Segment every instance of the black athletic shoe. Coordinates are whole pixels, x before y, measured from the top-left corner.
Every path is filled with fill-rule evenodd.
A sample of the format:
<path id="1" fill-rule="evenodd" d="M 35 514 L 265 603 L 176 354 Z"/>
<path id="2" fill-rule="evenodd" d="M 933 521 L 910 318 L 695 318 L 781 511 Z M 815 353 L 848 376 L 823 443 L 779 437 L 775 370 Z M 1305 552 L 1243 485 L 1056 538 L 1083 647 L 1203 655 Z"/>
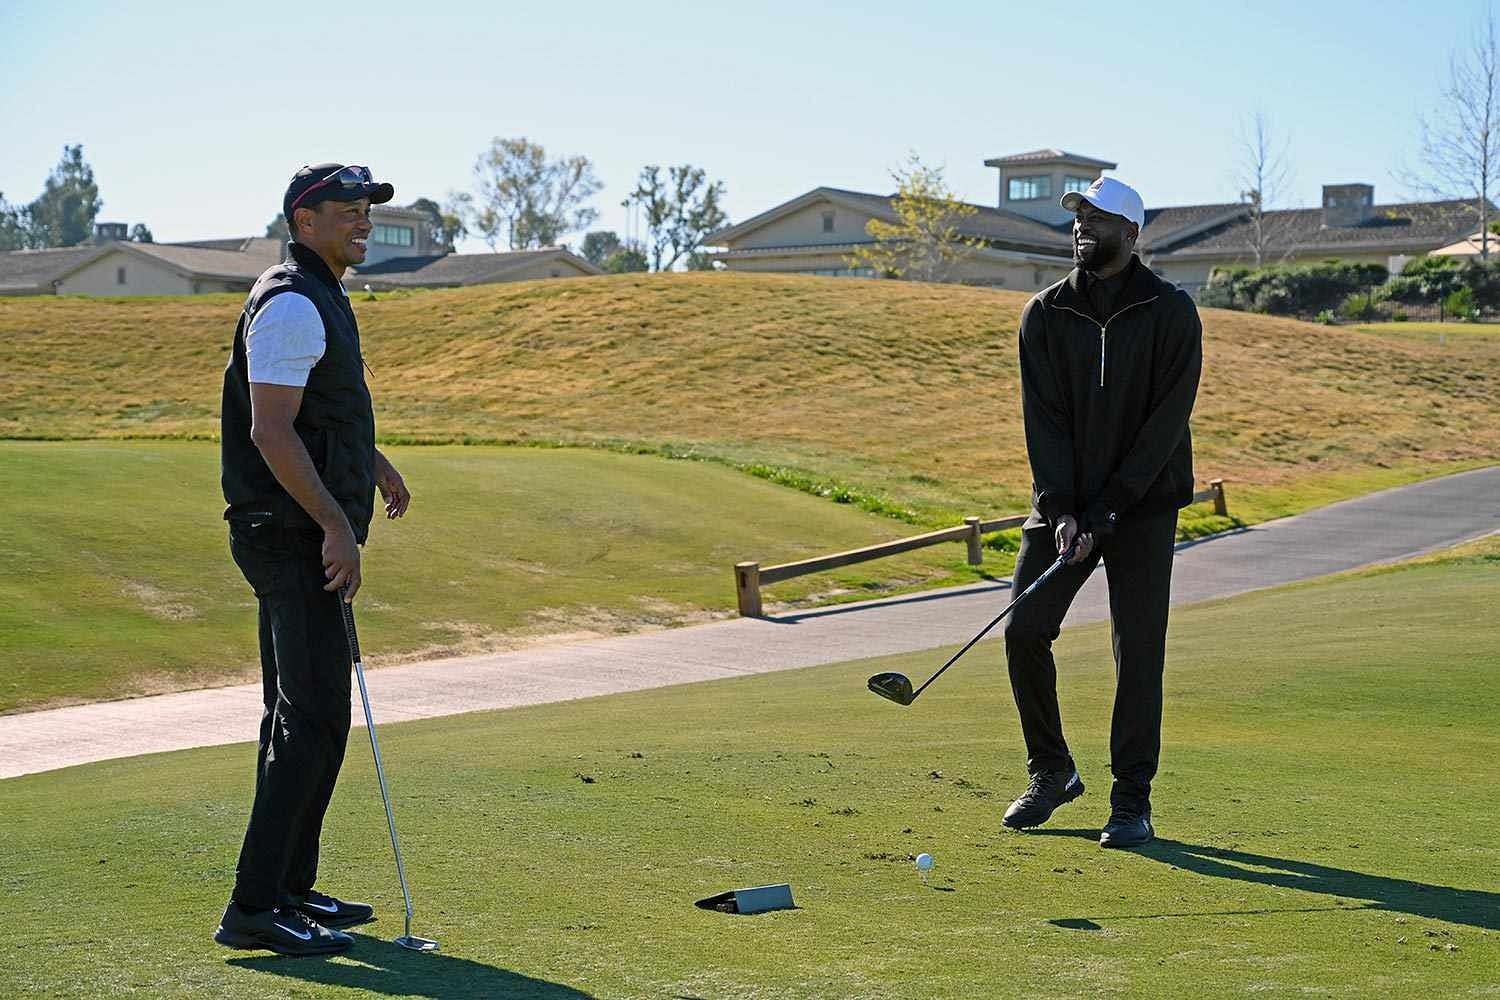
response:
<path id="1" fill-rule="evenodd" d="M 1076 770 L 1066 771 L 1042 771 L 1032 775 L 1027 789 L 1007 810 L 1002 820 L 1003 825 L 1012 829 L 1021 829 L 1038 826 L 1046 822 L 1056 808 L 1081 796 L 1086 789 Z"/>
<path id="2" fill-rule="evenodd" d="M 310 890 L 304 894 L 292 897 L 291 905 L 311 920 L 328 928 L 341 929 L 355 926 L 374 920 L 373 907 L 364 903 L 343 901 L 314 890 Z"/>
<path id="3" fill-rule="evenodd" d="M 1113 807 L 1109 821 L 1103 829 L 1099 841 L 1102 848 L 1129 848 L 1138 847 L 1150 842 L 1154 836 L 1154 830 L 1151 823 L 1151 811 L 1149 805 Z"/>
<path id="4" fill-rule="evenodd" d="M 250 913 L 231 901 L 213 937 L 217 943 L 236 949 L 267 950 L 288 956 L 304 956 L 330 954 L 344 951 L 353 945 L 354 940 L 350 935 L 330 929 L 310 920 L 298 910 L 282 907 Z"/>

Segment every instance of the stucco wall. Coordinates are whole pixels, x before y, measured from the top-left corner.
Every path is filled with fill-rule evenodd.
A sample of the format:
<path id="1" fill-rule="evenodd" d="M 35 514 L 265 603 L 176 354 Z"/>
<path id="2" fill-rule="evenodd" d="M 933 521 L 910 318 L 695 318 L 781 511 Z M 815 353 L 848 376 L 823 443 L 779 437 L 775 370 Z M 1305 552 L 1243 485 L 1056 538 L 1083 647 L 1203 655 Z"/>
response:
<path id="1" fill-rule="evenodd" d="M 734 241 L 730 246 L 737 249 L 864 242 L 870 239 L 864 229 L 871 216 L 867 213 L 857 212 L 827 201 L 820 201 L 757 229 L 742 239 Z M 823 232 L 824 213 L 833 212 L 833 232 Z"/>
<path id="2" fill-rule="evenodd" d="M 552 278 L 573 278 L 589 276 L 587 273 L 565 259 L 545 260 L 523 266 L 506 272 L 501 280 L 506 281 L 519 281 Z"/>
<path id="3" fill-rule="evenodd" d="M 172 295 L 193 293 L 192 283 L 165 266 L 149 259 L 118 251 L 106 254 L 65 278 L 58 286 L 58 293 L 109 296 L 136 295 Z M 124 268 L 126 281 L 121 285 L 117 278 L 119 268 Z M 217 286 L 209 290 L 218 291 L 223 289 Z"/>
<path id="4" fill-rule="evenodd" d="M 957 266 L 949 275 L 949 280 L 969 284 L 1020 291 L 1036 291 L 1053 283 L 1068 273 L 1070 267 L 1065 264 L 1035 264 L 973 258 Z M 727 267 L 734 271 L 758 273 L 799 273 L 810 274 L 838 272 L 835 276 L 868 276 L 852 273 L 846 256 L 841 251 L 823 254 L 771 255 L 725 260 Z"/>

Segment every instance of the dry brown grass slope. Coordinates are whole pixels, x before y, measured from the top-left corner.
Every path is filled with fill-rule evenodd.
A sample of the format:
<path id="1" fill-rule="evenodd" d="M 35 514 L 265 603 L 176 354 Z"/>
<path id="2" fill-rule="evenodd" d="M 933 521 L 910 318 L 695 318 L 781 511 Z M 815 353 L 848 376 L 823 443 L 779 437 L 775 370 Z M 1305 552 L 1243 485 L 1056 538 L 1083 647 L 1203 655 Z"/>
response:
<path id="1" fill-rule="evenodd" d="M 919 501 L 1012 505 L 1025 495 L 1028 477 L 1018 411 L 1015 329 L 1027 295 L 963 287 L 792 276 L 707 273 L 529 283 L 356 299 L 385 438 L 669 444 L 736 460 L 787 464 Z M 1199 473 L 1267 486 L 1378 469 L 1430 469 L 1500 457 L 1500 357 L 1483 342 L 1440 345 L 1282 319 L 1205 310 L 1206 369 L 1194 421 Z M 0 437 L 212 436 L 216 432 L 219 381 L 240 300 L 232 296 L 142 300 L 0 299 Z"/>

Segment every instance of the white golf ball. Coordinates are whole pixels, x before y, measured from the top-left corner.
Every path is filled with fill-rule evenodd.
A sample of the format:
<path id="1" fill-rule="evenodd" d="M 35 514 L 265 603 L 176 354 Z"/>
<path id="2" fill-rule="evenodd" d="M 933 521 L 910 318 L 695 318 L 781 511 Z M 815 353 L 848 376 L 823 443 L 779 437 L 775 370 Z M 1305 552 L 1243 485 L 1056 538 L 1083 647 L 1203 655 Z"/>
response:
<path id="1" fill-rule="evenodd" d="M 932 856 L 927 853 L 920 853 L 915 860 L 915 865 L 919 871 L 925 872 L 931 869 L 934 862 Z"/>

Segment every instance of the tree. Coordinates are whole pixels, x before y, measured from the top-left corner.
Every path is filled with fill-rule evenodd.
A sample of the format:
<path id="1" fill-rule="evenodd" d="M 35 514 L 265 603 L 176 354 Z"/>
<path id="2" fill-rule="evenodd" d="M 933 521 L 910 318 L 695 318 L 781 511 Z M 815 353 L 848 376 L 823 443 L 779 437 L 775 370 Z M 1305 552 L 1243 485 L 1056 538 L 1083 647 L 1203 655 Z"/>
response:
<path id="1" fill-rule="evenodd" d="M 619 250 L 606 259 L 600 266 L 609 273 L 622 273 L 645 272 L 650 270 L 650 263 L 643 251 L 633 245 Z"/>
<path id="2" fill-rule="evenodd" d="M 1473 199 L 1479 226 L 1481 261 L 1488 261 L 1491 236 L 1489 228 L 1490 194 L 1500 172 L 1500 51 L 1497 46 L 1493 13 L 1487 13 L 1482 29 L 1475 31 L 1466 48 L 1456 49 L 1450 54 L 1449 78 L 1437 110 L 1418 119 L 1420 139 L 1419 156 L 1428 173 L 1423 177 L 1407 176 L 1408 182 L 1435 194 Z"/>
<path id="3" fill-rule="evenodd" d="M 1258 109 L 1241 121 L 1237 180 L 1241 188 L 1241 200 L 1248 206 L 1251 247 L 1256 267 L 1264 266 L 1269 249 L 1286 227 L 1275 224 L 1275 216 L 1268 216 L 1268 208 L 1280 201 L 1289 173 L 1287 158 L 1288 143 L 1285 137 L 1277 134 L 1265 111 Z"/>
<path id="4" fill-rule="evenodd" d="M 32 234 L 28 207 L 8 203 L 0 192 L 0 251 L 25 249 L 32 246 Z"/>
<path id="5" fill-rule="evenodd" d="M 283 241 L 290 239 L 290 233 L 287 221 L 283 213 L 277 213 L 276 217 L 266 226 L 265 237 L 279 239 Z"/>
<path id="6" fill-rule="evenodd" d="M 434 201 L 424 197 L 414 201 L 408 207 L 425 213 L 429 219 L 429 236 L 432 243 L 451 251 L 457 240 L 468 234 L 460 213 L 452 209 L 445 210 Z"/>
<path id="7" fill-rule="evenodd" d="M 33 244 L 48 247 L 75 246 L 93 237 L 95 219 L 102 205 L 92 170 L 83 157 L 82 144 L 64 147 L 63 156 L 45 182 L 43 193 L 28 207 Z"/>
<path id="8" fill-rule="evenodd" d="M 142 223 L 137 223 L 131 228 L 129 238 L 132 241 L 142 243 L 154 243 L 153 235 L 147 226 Z"/>
<path id="9" fill-rule="evenodd" d="M 481 237 L 493 250 L 502 240 L 513 250 L 555 245 L 565 233 L 586 229 L 597 217 L 597 212 L 585 204 L 601 187 L 587 158 L 579 155 L 549 162 L 543 147 L 522 137 L 510 139 L 496 138 L 488 150 L 477 158 L 474 168 L 476 197 L 462 204 L 467 228 Z"/>
<path id="10" fill-rule="evenodd" d="M 622 249 L 622 245 L 617 234 L 612 231 L 594 231 L 586 234 L 582 242 L 581 255 L 591 263 L 597 266 L 603 266 L 604 262 L 617 253 Z"/>
<path id="11" fill-rule="evenodd" d="M 977 214 L 978 208 L 955 199 L 944 181 L 941 168 L 926 167 L 915 153 L 909 155 L 906 166 L 891 171 L 898 188 L 890 203 L 897 220 L 871 219 L 866 225 L 866 233 L 874 238 L 874 243 L 856 247 L 847 259 L 852 268 L 866 267 L 883 276 L 936 282 L 946 280 L 953 268 L 984 244 L 982 240 L 964 236 L 961 232 L 962 224 Z"/>
<path id="12" fill-rule="evenodd" d="M 724 225 L 728 218 L 719 205 L 725 189 L 722 181 L 707 182 L 705 170 L 688 164 L 668 168 L 667 177 L 663 179 L 659 165 L 649 165 L 643 168 L 636 188 L 623 203 L 626 208 L 639 207 L 643 212 L 648 235 L 647 247 L 653 271 L 670 270 L 678 260 L 698 249 L 706 235 Z"/>

